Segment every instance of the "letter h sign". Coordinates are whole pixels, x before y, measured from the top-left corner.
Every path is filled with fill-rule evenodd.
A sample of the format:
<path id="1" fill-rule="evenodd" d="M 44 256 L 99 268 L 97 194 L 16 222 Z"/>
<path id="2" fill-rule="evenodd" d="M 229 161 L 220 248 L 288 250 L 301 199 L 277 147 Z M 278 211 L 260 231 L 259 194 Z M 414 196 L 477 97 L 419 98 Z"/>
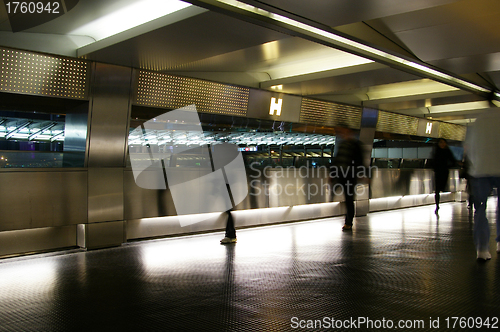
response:
<path id="1" fill-rule="evenodd" d="M 432 132 L 432 124 L 433 126 L 432 122 L 428 122 L 426 125 L 426 134 L 429 134 L 429 136 Z"/>
<path id="2" fill-rule="evenodd" d="M 277 102 L 275 97 L 272 97 L 271 100 L 269 115 L 274 115 L 275 110 L 276 111 L 276 115 L 279 116 L 281 115 L 282 104 L 283 100 L 280 98 L 277 99 Z"/>

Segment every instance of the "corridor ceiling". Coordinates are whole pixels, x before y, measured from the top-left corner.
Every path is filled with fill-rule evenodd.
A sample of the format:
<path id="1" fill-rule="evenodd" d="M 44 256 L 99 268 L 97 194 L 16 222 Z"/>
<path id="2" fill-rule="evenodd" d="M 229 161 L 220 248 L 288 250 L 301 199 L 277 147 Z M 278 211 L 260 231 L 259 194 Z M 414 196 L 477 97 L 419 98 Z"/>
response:
<path id="1" fill-rule="evenodd" d="M 82 58 L 102 62 L 292 94 L 323 100 L 381 109 L 387 111 L 463 124 L 473 121 L 480 111 L 498 111 L 500 76 L 500 0 L 306 0 L 190 0 L 186 2 L 171 0 L 62 0 L 65 14 L 37 26 L 13 33 L 6 6 L 0 4 L 0 46 Z"/>

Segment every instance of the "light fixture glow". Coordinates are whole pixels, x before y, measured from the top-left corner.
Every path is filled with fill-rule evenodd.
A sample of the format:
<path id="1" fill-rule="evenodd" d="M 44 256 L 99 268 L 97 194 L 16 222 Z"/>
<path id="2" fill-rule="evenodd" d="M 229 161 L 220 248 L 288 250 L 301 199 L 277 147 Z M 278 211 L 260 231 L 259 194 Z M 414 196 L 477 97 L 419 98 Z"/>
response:
<path id="1" fill-rule="evenodd" d="M 473 102 L 470 102 L 454 104 L 450 104 L 433 106 L 429 106 L 428 108 L 431 114 L 432 113 L 455 112 L 472 110 L 485 109 L 490 107 L 488 101 L 477 101 Z"/>
<path id="2" fill-rule="evenodd" d="M 276 22 L 287 25 L 287 27 L 295 31 L 329 42 L 346 49 L 361 53 L 387 61 L 398 64 L 402 66 L 444 81 L 448 84 L 460 86 L 477 92 L 486 93 L 492 92 L 491 90 L 426 66 L 383 51 L 355 41 L 315 27 L 272 12 L 235 0 L 214 0 L 217 2 L 251 13 L 268 18 Z M 495 91 L 495 97 L 500 99 L 500 94 Z"/>
<path id="3" fill-rule="evenodd" d="M 172 13 L 191 6 L 190 4 L 181 1 L 173 0 L 139 0 L 108 15 L 103 16 L 80 27 L 70 32 L 69 34 L 90 36 L 97 41 L 114 35 Z"/>

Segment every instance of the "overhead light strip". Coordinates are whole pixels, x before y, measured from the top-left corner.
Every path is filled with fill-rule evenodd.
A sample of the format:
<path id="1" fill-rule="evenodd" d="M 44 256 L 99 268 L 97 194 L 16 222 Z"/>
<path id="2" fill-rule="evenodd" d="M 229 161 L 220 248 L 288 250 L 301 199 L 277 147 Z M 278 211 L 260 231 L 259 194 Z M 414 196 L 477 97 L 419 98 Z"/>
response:
<path id="1" fill-rule="evenodd" d="M 89 36 L 97 41 L 107 38 L 152 21 L 161 17 L 174 13 L 190 6 L 190 4 L 176 0 L 129 0 L 122 7 L 115 11 L 97 18 L 75 29 L 68 33 L 70 35 L 80 35 Z"/>
<path id="2" fill-rule="evenodd" d="M 446 82 L 482 93 L 491 93 L 491 90 L 475 84 L 426 66 L 363 44 L 335 34 L 275 13 L 235 0 L 214 0 L 214 1 L 258 15 L 286 25 L 308 35 L 334 43 L 345 48 L 364 53 L 368 55 L 379 57 L 387 61 L 392 62 L 417 71 L 440 79 Z M 495 92 L 495 97 L 500 99 L 500 93 Z"/>

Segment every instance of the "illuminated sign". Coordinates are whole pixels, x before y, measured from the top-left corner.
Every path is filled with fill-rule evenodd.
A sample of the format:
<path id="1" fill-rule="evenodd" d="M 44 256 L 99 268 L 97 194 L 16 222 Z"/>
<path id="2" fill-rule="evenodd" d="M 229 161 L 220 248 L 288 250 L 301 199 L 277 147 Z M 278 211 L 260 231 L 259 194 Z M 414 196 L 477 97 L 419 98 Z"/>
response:
<path id="1" fill-rule="evenodd" d="M 300 114 L 302 102 L 302 97 L 281 93 L 272 92 L 258 89 L 250 89 L 247 112 L 247 117 L 257 119 L 273 120 L 287 122 L 300 122 Z"/>
<path id="2" fill-rule="evenodd" d="M 426 125 L 426 129 L 425 133 L 430 135 L 431 133 L 432 135 L 432 124 L 433 126 L 432 122 L 428 122 Z"/>
<path id="3" fill-rule="evenodd" d="M 437 138 L 439 134 L 439 130 L 440 124 L 438 121 L 431 121 L 428 119 L 419 119 L 418 123 L 417 134 L 418 136 L 427 137 Z"/>
<path id="4" fill-rule="evenodd" d="M 245 152 L 252 152 L 257 151 L 257 147 L 240 147 L 239 146 L 238 151 Z"/>
<path id="5" fill-rule="evenodd" d="M 271 99 L 270 109 L 269 113 L 270 115 L 274 115 L 274 111 L 276 111 L 276 115 L 279 116 L 281 115 L 282 104 L 283 100 L 281 98 L 275 99 L 277 98 L 273 97 Z"/>

